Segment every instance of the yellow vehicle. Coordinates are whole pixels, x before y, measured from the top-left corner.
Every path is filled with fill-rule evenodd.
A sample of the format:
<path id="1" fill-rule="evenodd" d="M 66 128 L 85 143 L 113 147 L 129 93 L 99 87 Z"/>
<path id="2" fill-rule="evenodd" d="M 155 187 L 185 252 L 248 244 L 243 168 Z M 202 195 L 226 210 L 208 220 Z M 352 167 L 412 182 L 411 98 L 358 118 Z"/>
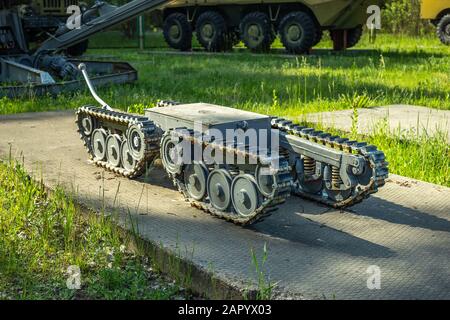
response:
<path id="1" fill-rule="evenodd" d="M 422 0 L 421 7 L 421 18 L 430 20 L 437 28 L 437 34 L 439 38 L 443 44 L 450 45 L 450 0 Z"/>

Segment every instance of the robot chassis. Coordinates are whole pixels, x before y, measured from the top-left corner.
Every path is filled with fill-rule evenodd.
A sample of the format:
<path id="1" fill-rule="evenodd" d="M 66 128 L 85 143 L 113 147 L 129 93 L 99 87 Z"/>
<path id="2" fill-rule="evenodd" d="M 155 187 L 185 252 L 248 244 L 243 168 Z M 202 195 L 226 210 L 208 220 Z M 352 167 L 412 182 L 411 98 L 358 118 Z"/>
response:
<path id="1" fill-rule="evenodd" d="M 90 157 L 95 164 L 119 175 L 132 179 L 143 174 L 158 156 L 170 179 L 189 203 L 217 217 L 225 219 L 239 225 L 248 225 L 267 216 L 284 202 L 286 198 L 293 194 L 336 208 L 344 208 L 360 202 L 383 186 L 388 175 L 388 168 L 384 153 L 373 146 L 294 124 L 288 120 L 225 107 L 201 103 L 193 104 L 180 104 L 173 102 L 160 102 L 156 107 L 145 110 L 145 116 L 134 115 L 114 110 L 99 97 L 92 86 L 84 66 L 79 65 L 91 92 L 102 107 L 88 105 L 80 107 L 75 114 L 79 134 Z M 269 136 L 278 135 L 279 143 L 277 152 L 269 152 L 238 140 L 212 139 L 208 132 L 213 129 L 223 132 L 228 129 L 238 129 L 244 132 L 249 128 L 268 130 Z M 192 158 L 192 148 L 200 148 L 203 159 Z M 193 123 L 201 119 L 203 125 L 199 130 Z M 222 155 L 207 158 L 203 154 Z M 267 144 L 271 145 L 270 141 L 259 141 Z M 244 159 L 243 163 L 235 160 Z"/>

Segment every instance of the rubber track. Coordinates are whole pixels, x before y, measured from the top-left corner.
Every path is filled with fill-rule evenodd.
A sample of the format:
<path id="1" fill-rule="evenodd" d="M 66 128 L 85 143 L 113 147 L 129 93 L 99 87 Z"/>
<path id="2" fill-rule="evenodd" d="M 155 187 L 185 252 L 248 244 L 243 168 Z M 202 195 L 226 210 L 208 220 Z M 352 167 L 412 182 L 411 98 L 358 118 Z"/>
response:
<path id="1" fill-rule="evenodd" d="M 251 224 L 257 221 L 260 221 L 270 215 L 272 211 L 276 210 L 279 205 L 285 202 L 286 198 L 290 196 L 293 184 L 288 162 L 284 157 L 280 156 L 276 158 L 261 156 L 256 153 L 245 151 L 245 156 L 249 158 L 253 158 L 260 164 L 269 165 L 270 170 L 276 177 L 275 181 L 277 182 L 271 197 L 265 198 L 260 207 L 247 217 L 243 217 L 233 212 L 226 212 L 220 211 L 215 208 L 209 203 L 195 200 L 190 197 L 182 180 L 178 178 L 183 174 L 175 174 L 168 173 L 172 179 L 174 184 L 190 204 L 214 216 L 234 223 L 242 226 Z M 196 138 L 193 131 L 183 128 L 179 128 L 165 134 L 171 134 L 178 138 L 181 138 L 192 143 L 202 143 L 204 147 L 208 146 L 221 152 L 231 152 L 237 155 L 243 152 L 241 149 L 216 143 L 207 143 Z M 278 165 L 276 169 L 271 164 L 278 159 Z"/>
<path id="2" fill-rule="evenodd" d="M 311 194 L 304 192 L 297 187 L 295 193 L 303 197 L 317 201 L 336 208 L 342 208 L 350 206 L 360 202 L 371 194 L 377 192 L 379 187 L 383 186 L 388 176 L 388 163 L 386 162 L 384 153 L 372 145 L 368 145 L 364 142 L 351 141 L 346 138 L 342 138 L 338 136 L 333 136 L 329 133 L 302 126 L 296 125 L 291 121 L 277 117 L 272 117 L 272 128 L 285 132 L 289 134 L 345 152 L 362 155 L 369 164 L 372 170 L 372 178 L 367 186 L 360 185 L 355 187 L 353 194 L 348 198 L 339 202 L 334 202 L 329 199 L 317 194 Z"/>
<path id="3" fill-rule="evenodd" d="M 139 176 L 145 172 L 148 164 L 153 158 L 159 154 L 159 148 L 160 134 L 157 133 L 155 125 L 145 117 L 127 114 L 122 112 L 112 111 L 93 106 L 83 106 L 78 109 L 76 115 L 77 116 L 76 123 L 78 127 L 78 131 L 91 160 L 98 166 L 106 169 L 110 171 L 128 178 L 133 178 Z M 106 123 L 116 123 L 127 127 L 133 124 L 140 126 L 145 138 L 145 145 L 146 149 L 143 158 L 137 161 L 132 171 L 128 171 L 123 168 L 111 166 L 107 161 L 102 161 L 95 159 L 92 151 L 90 137 L 85 136 L 81 124 L 82 114 L 89 115 L 97 121 L 100 120 Z"/>

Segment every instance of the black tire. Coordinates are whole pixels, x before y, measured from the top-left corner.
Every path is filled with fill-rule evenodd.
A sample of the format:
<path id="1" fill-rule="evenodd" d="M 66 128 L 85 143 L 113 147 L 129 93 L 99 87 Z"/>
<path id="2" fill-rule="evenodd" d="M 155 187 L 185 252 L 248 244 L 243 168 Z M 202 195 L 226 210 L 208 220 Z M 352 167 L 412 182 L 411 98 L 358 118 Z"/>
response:
<path id="1" fill-rule="evenodd" d="M 314 41 L 312 47 L 313 47 L 320 43 L 323 37 L 323 32 L 318 26 L 317 29 Z"/>
<path id="2" fill-rule="evenodd" d="M 184 51 L 191 49 L 192 45 L 192 29 L 190 24 L 187 19 L 186 15 L 179 13 L 172 13 L 164 20 L 163 27 L 163 32 L 164 38 L 167 44 L 172 48 Z"/>
<path id="3" fill-rule="evenodd" d="M 450 45 L 450 14 L 447 14 L 442 17 L 437 25 L 437 34 L 441 42 L 446 45 Z"/>
<path id="4" fill-rule="evenodd" d="M 240 24 L 240 28 L 241 38 L 247 48 L 255 52 L 265 52 L 269 50 L 271 45 L 275 38 L 275 34 L 272 27 L 269 17 L 265 13 L 259 12 L 251 12 L 245 16 L 242 20 Z"/>
<path id="5" fill-rule="evenodd" d="M 206 50 L 214 52 L 220 51 L 224 51 L 230 48 L 230 41 L 227 41 L 228 33 L 227 26 L 225 20 L 222 15 L 217 12 L 213 11 L 207 11 L 202 13 L 197 20 L 195 28 L 196 32 L 196 36 L 198 41 Z"/>
<path id="6" fill-rule="evenodd" d="M 363 31 L 362 25 L 349 29 L 342 29 L 330 30 L 330 36 L 333 42 L 334 50 L 338 51 L 353 47 L 360 41 Z"/>
<path id="7" fill-rule="evenodd" d="M 87 51 L 89 42 L 88 39 L 77 44 L 67 48 L 65 51 L 68 56 L 77 57 L 81 56 Z"/>
<path id="8" fill-rule="evenodd" d="M 281 41 L 286 49 L 290 52 L 299 54 L 307 52 L 314 44 L 316 38 L 317 28 L 312 17 L 308 14 L 304 12 L 299 11 L 290 13 L 283 17 L 279 26 L 279 32 Z"/>
<path id="9" fill-rule="evenodd" d="M 363 28 L 361 25 L 354 28 L 350 29 L 347 30 L 347 48 L 351 48 L 355 46 L 360 40 L 363 32 Z"/>

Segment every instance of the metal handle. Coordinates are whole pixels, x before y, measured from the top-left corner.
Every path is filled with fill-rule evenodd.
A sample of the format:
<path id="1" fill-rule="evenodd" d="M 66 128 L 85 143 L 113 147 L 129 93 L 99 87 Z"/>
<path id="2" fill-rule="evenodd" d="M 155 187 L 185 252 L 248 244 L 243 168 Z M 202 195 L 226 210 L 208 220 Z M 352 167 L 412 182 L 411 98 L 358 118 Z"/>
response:
<path id="1" fill-rule="evenodd" d="M 108 110 L 113 110 L 109 105 L 98 96 L 91 82 L 87 73 L 87 69 L 85 64 L 84 63 L 80 63 L 77 68 L 81 71 L 87 85 L 89 89 L 91 94 L 98 103 L 104 108 Z"/>

